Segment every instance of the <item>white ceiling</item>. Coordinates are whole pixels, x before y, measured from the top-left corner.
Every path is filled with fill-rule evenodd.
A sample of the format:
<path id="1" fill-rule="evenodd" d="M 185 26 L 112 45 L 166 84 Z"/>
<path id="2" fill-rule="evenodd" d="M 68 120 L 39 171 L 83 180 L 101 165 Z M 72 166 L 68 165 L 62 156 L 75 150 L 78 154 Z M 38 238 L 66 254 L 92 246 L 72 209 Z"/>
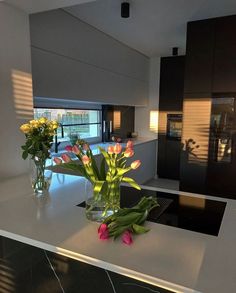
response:
<path id="1" fill-rule="evenodd" d="M 165 56 L 171 54 L 171 48 L 175 46 L 180 47 L 180 53 L 185 53 L 186 35 L 186 25 L 187 21 L 202 19 L 233 14 L 236 14 L 236 0 L 130 0 L 131 12 L 130 10 L 131 17 L 123 20 L 120 16 L 120 8 L 121 0 L 98 0 L 92 2 L 67 8 L 65 9 L 75 16 L 88 23 L 118 40 L 148 56 Z"/>
<path id="2" fill-rule="evenodd" d="M 27 12 L 28 13 L 33 13 L 54 9 L 61 8 L 83 3 L 92 1 L 96 1 L 94 0 L 0 0 L 10 4 L 23 10 Z"/>

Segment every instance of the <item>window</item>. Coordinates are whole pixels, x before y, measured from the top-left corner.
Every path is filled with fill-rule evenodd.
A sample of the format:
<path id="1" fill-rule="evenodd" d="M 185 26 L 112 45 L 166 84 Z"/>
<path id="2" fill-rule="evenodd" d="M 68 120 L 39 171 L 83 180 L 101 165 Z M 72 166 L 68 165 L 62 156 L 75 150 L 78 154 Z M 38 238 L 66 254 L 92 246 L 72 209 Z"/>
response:
<path id="1" fill-rule="evenodd" d="M 60 123 L 60 127 L 58 128 L 57 135 L 59 140 L 62 139 L 70 140 L 73 144 L 78 138 L 84 139 L 90 142 L 97 142 L 101 141 L 101 110 L 79 109 L 64 109 L 42 108 L 34 108 L 34 115 L 35 119 L 42 117 L 45 117 L 52 120 L 56 120 Z"/>

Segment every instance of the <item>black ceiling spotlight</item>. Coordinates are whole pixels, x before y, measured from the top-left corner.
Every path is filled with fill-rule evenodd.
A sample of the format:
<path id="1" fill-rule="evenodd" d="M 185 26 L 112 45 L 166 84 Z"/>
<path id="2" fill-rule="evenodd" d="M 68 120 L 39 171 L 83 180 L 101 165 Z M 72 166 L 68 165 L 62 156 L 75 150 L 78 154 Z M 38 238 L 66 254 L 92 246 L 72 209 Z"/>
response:
<path id="1" fill-rule="evenodd" d="M 173 47 L 172 50 L 172 56 L 178 56 L 178 47 Z"/>
<path id="2" fill-rule="evenodd" d="M 121 5 L 121 17 L 124 18 L 129 18 L 130 14 L 130 3 L 126 2 L 122 2 Z"/>

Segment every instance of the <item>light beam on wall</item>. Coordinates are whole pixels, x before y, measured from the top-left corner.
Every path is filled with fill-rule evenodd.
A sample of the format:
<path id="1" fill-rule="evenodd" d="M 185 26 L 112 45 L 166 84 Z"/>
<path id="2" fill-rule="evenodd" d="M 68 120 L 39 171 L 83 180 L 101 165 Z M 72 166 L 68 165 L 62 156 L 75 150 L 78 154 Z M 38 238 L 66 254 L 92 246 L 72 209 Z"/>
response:
<path id="1" fill-rule="evenodd" d="M 32 82 L 32 78 L 31 74 L 21 71 L 13 69 L 11 74 L 12 78 L 13 92 L 16 115 L 17 119 L 32 119 L 33 115 L 33 103 Z"/>
<path id="2" fill-rule="evenodd" d="M 113 114 L 114 128 L 115 130 L 119 130 L 121 126 L 121 111 L 114 111 Z"/>
<path id="3" fill-rule="evenodd" d="M 158 111 L 156 110 L 151 110 L 150 113 L 150 118 L 149 127 L 150 131 L 155 132 L 153 133 L 158 133 Z"/>

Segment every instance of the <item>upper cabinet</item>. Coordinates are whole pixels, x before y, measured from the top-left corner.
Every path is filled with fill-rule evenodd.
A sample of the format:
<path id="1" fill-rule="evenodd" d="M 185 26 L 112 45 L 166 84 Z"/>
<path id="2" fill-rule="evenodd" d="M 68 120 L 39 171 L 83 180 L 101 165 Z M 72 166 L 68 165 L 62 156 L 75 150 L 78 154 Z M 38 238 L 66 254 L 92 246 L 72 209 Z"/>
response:
<path id="1" fill-rule="evenodd" d="M 214 64 L 213 77 L 212 92 L 219 93 L 224 92 L 236 92 L 236 32 L 236 16 L 225 17 L 216 19 L 215 23 L 215 45 Z"/>
<path id="2" fill-rule="evenodd" d="M 210 93 L 212 84 L 212 72 L 214 52 L 214 28 L 215 22 L 211 20 L 202 20 L 200 21 L 189 22 L 187 28 L 187 44 L 185 70 L 185 74 L 184 93 Z"/>

